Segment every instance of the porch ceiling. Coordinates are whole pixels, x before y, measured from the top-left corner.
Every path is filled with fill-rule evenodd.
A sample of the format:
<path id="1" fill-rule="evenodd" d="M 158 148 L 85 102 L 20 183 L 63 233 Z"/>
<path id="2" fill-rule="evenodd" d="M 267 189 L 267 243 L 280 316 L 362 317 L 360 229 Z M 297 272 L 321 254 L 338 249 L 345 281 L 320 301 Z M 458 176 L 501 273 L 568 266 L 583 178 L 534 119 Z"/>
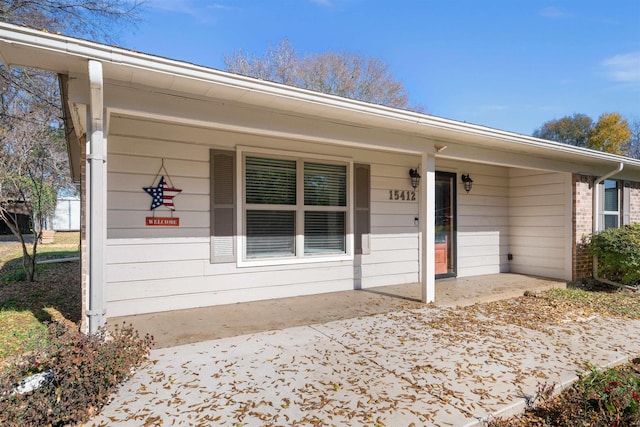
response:
<path id="1" fill-rule="evenodd" d="M 144 85 L 158 92 L 247 106 L 256 109 L 267 109 L 300 117 L 312 117 L 328 124 L 348 124 L 405 135 L 413 140 L 416 152 L 436 153 L 436 146 L 448 146 L 438 157 L 457 159 L 469 159 L 507 165 L 522 165 L 511 160 L 514 155 L 524 159 L 535 159 L 538 165 L 544 165 L 551 170 L 601 175 L 611 170 L 621 162 L 625 164 L 625 169 L 616 177 L 627 179 L 640 179 L 640 161 L 624 157 L 584 149 L 499 130 L 342 98 L 232 74 L 187 63 L 3 23 L 0 26 L 0 58 L 5 64 L 38 68 L 73 77 L 87 75 L 87 61 L 92 58 L 102 63 L 105 80 L 122 82 L 133 85 Z"/>

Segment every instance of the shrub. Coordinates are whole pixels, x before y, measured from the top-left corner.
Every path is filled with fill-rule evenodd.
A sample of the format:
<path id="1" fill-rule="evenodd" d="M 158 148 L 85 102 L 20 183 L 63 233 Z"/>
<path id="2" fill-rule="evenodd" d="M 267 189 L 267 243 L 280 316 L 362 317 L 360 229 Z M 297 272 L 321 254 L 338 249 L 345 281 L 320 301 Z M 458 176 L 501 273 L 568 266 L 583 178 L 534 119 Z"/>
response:
<path id="1" fill-rule="evenodd" d="M 635 358 L 628 364 L 601 370 L 593 367 L 569 388 L 565 389 L 558 395 L 554 395 L 554 386 L 545 385 L 539 386 L 538 394 L 539 404 L 527 409 L 524 414 L 508 419 L 498 419 L 489 423 L 489 427 L 535 427 L 546 426 L 563 427 L 586 426 L 608 426 L 615 427 L 640 426 L 640 358 Z"/>
<path id="2" fill-rule="evenodd" d="M 618 426 L 638 426 L 640 422 L 640 377 L 632 364 L 630 365 L 602 370 L 592 367 L 590 371 L 579 379 L 570 389 L 555 400 L 546 402 L 530 411 L 540 418 L 552 421 L 550 425 L 561 426 L 587 425 Z"/>
<path id="3" fill-rule="evenodd" d="M 105 330 L 100 330 L 97 334 L 87 335 L 80 332 L 75 328 L 66 327 L 59 323 L 49 324 L 47 344 L 30 352 L 3 372 L 0 378 L 0 425 L 46 425 L 59 426 L 84 422 L 99 412 L 119 384 L 131 375 L 134 367 L 140 364 L 146 357 L 154 339 L 148 335 L 142 338 L 131 326 L 123 325 L 108 336 Z M 49 381 L 36 390 L 23 394 L 14 393 L 15 389 L 25 377 L 41 372 L 50 372 Z"/>
<path id="4" fill-rule="evenodd" d="M 619 282 L 626 285 L 635 286 L 640 285 L 640 224 L 637 223 L 617 228 L 608 229 L 591 236 L 588 246 L 589 255 L 598 257 L 598 274 L 608 279 Z"/>

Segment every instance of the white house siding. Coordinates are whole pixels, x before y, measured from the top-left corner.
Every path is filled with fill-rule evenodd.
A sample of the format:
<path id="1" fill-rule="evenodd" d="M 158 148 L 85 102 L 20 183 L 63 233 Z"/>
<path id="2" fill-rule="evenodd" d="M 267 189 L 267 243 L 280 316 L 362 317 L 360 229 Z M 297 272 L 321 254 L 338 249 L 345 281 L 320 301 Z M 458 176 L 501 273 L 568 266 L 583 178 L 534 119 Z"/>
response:
<path id="1" fill-rule="evenodd" d="M 108 146 L 107 308 L 109 317 L 132 314 L 353 289 L 356 283 L 364 287 L 386 284 L 416 282 L 419 276 L 418 227 L 413 221 L 418 212 L 418 202 L 389 202 L 389 190 L 411 190 L 408 169 L 417 165 L 417 158 L 410 155 L 248 135 L 114 115 L 110 119 Z M 209 225 L 209 152 L 211 148 L 232 149 L 241 146 L 293 151 L 299 153 L 335 156 L 370 165 L 371 181 L 371 254 L 356 256 L 357 262 L 349 261 L 320 262 L 252 267 L 237 267 L 236 263 L 210 264 Z M 183 190 L 174 200 L 176 211 L 174 215 L 180 218 L 180 227 L 145 227 L 145 217 L 153 215 L 150 209 L 151 198 L 141 188 L 153 185 L 162 160 L 173 184 Z M 157 209 L 156 216 L 170 216 L 169 212 L 162 207 Z"/>
<path id="2" fill-rule="evenodd" d="M 570 174 L 520 169 L 510 169 L 509 207 L 510 217 L 510 251 L 513 255 L 510 271 L 516 273 L 536 275 L 553 278 L 571 280 L 571 242 L 572 230 L 571 219 L 572 199 Z"/>
<path id="3" fill-rule="evenodd" d="M 371 162 L 371 254 L 362 256 L 361 284 L 362 288 L 415 282 L 419 280 L 419 243 L 417 231 L 419 227 L 414 223 L 418 213 L 419 187 L 416 193 L 416 202 L 396 201 L 389 200 L 389 191 L 398 190 L 411 190 L 409 175 L 409 168 L 415 168 L 416 159 L 384 155 L 375 157 L 375 162 Z"/>
<path id="4" fill-rule="evenodd" d="M 509 248 L 509 169 L 505 167 L 438 159 L 436 163 L 437 171 L 457 173 L 457 277 L 463 277 L 498 273 L 508 271 L 509 267 L 507 259 Z M 461 174 L 469 174 L 473 180 L 473 186 L 470 192 L 466 194 L 461 178 Z"/>

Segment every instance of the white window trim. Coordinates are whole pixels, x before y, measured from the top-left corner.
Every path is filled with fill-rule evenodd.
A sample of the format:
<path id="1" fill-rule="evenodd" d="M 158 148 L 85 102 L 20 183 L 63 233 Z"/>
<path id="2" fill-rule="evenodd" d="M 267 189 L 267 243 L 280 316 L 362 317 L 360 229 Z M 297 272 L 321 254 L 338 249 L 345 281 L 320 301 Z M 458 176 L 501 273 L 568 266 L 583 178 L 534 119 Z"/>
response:
<path id="1" fill-rule="evenodd" d="M 602 182 L 603 187 L 602 190 L 602 215 L 603 220 L 602 225 L 602 230 L 606 230 L 606 216 L 615 216 L 617 219 L 617 226 L 614 228 L 619 228 L 623 225 L 622 210 L 622 204 L 623 190 L 624 186 L 622 181 L 612 179 L 608 179 Z M 611 181 L 616 182 L 617 200 L 617 211 L 608 211 L 604 209 L 606 196 L 606 181 Z"/>
<path id="2" fill-rule="evenodd" d="M 237 221 L 237 267 L 249 267 L 319 263 L 339 261 L 354 261 L 354 213 L 353 162 L 352 158 L 293 151 L 269 149 L 246 146 L 237 146 L 236 159 L 236 194 L 238 202 L 236 207 L 237 211 L 236 217 Z M 307 161 L 326 161 L 332 163 L 345 164 L 347 168 L 347 201 L 346 212 L 347 216 L 345 237 L 346 254 L 321 255 L 323 254 L 276 258 L 246 259 L 245 255 L 246 245 L 246 235 L 244 218 L 247 207 L 245 196 L 245 159 L 247 155 L 263 155 L 274 157 Z M 302 247 L 304 236 L 296 231 L 295 247 Z M 297 197 L 304 205 L 303 191 L 298 184 L 297 189 Z M 314 206 L 312 210 L 336 210 L 335 207 L 320 207 Z M 297 204 L 295 209 L 298 216 L 301 212 Z M 291 210 L 291 206 L 286 206 L 287 210 Z"/>

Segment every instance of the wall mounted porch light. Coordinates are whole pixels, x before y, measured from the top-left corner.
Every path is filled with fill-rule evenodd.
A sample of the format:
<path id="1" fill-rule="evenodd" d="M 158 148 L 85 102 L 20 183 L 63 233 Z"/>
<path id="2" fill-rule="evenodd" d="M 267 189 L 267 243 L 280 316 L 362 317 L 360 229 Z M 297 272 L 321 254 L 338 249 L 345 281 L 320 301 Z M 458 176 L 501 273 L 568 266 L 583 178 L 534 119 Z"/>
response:
<path id="1" fill-rule="evenodd" d="M 421 176 L 420 175 L 417 168 L 415 169 L 410 169 L 409 174 L 409 175 L 411 179 L 411 184 L 414 190 L 419 186 Z"/>
<path id="2" fill-rule="evenodd" d="M 469 174 L 463 174 L 461 177 L 464 187 L 465 190 L 468 194 L 472 188 L 472 185 L 473 181 L 470 177 Z"/>

